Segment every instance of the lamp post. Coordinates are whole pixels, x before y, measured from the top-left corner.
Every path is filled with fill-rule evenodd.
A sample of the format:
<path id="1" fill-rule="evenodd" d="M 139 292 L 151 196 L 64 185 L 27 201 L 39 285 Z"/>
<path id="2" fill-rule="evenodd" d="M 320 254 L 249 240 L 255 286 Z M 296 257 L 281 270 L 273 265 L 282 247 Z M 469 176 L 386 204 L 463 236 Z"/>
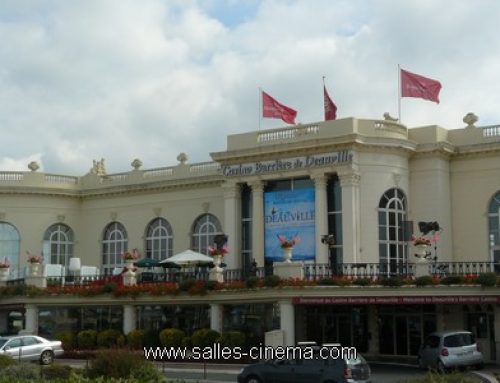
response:
<path id="1" fill-rule="evenodd" d="M 333 249 L 336 242 L 335 241 L 335 236 L 332 234 L 328 234 L 326 235 L 322 235 L 321 240 L 321 242 L 327 246 L 328 246 L 329 252 L 329 256 L 330 266 L 334 275 L 338 274 L 336 259 L 334 259 Z"/>

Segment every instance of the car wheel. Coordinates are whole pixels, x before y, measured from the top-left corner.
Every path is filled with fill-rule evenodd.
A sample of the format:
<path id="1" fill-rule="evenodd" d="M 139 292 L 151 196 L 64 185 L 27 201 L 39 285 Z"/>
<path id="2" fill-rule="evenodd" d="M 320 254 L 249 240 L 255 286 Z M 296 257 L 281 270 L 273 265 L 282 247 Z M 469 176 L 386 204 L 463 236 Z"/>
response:
<path id="1" fill-rule="evenodd" d="M 47 350 L 43 352 L 42 353 L 40 357 L 40 363 L 43 365 L 48 365 L 52 363 L 54 359 L 54 355 L 52 351 Z"/>
<path id="2" fill-rule="evenodd" d="M 447 371 L 447 369 L 441 360 L 438 360 L 437 365 L 437 371 L 441 374 L 445 374 Z"/>
<path id="3" fill-rule="evenodd" d="M 248 383 L 262 383 L 260 379 L 258 377 L 254 376 L 249 376 L 246 380 L 245 382 Z"/>

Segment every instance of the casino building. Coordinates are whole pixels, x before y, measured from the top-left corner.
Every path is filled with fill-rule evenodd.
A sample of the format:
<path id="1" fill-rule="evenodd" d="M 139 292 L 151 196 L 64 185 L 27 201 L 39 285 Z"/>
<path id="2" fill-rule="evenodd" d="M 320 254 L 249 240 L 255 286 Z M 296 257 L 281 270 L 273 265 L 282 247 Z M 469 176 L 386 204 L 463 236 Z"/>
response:
<path id="1" fill-rule="evenodd" d="M 64 276 L 71 275 L 70 259 L 78 258 L 82 265 L 98 267 L 99 273 L 109 275 L 123 266 L 122 252 L 135 248 L 151 259 L 164 260 L 188 248 L 205 254 L 217 234 L 226 234 L 231 251 L 225 258 L 225 281 L 274 274 L 308 280 L 331 278 L 346 279 L 433 276 L 472 275 L 497 271 L 500 260 L 500 126 L 477 127 L 475 115 L 467 114 L 464 128 L 448 129 L 438 126 L 408 127 L 390 119 L 374 120 L 351 118 L 229 135 L 226 149 L 211 154 L 212 162 L 191 164 L 184 153 L 179 154 L 177 165 L 145 170 L 139 158 L 134 160 L 130 171 L 107 175 L 103 161 L 97 161 L 85 176 L 70 176 L 42 173 L 34 162 L 26 172 L 0 172 L 0 259 L 8 258 L 11 264 L 8 280 L 0 283 L 11 285 L 26 283 L 27 252 L 43 253 L 45 264 L 41 277 L 58 265 L 65 266 Z M 188 332 L 206 326 L 222 331 L 237 329 L 245 331 L 254 342 L 264 342 L 269 331 L 286 345 L 305 340 L 351 344 L 367 355 L 414 356 L 425 334 L 438 329 L 468 329 L 474 332 L 487 358 L 494 361 L 500 353 L 500 289 L 472 284 L 386 287 L 378 285 L 290 286 L 279 288 L 225 289 L 196 295 L 117 297 L 110 294 L 89 297 L 68 295 L 4 296 L 0 298 L 0 333 L 12 333 L 22 329 L 50 337 L 60 328 L 75 331 L 88 328 L 151 329 L 178 327 Z M 294 248 L 291 262 L 284 262 L 278 236 L 301 238 Z M 432 242 L 423 253 L 411 244 L 410 235 L 422 236 L 421 228 Z"/>

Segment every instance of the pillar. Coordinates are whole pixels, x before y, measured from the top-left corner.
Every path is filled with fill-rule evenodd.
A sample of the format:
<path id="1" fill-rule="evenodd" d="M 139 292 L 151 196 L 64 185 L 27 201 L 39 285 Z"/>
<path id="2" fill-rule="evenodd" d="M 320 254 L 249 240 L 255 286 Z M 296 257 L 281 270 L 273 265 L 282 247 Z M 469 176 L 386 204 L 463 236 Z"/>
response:
<path id="1" fill-rule="evenodd" d="M 291 346 L 295 345 L 295 309 L 293 304 L 291 300 L 282 300 L 279 302 L 280 312 L 280 328 L 284 334 L 284 346 Z"/>
<path id="2" fill-rule="evenodd" d="M 224 185 L 223 191 L 224 199 L 224 232 L 228 237 L 228 242 L 227 244 L 231 252 L 224 261 L 227 265 L 227 269 L 238 269 L 242 267 L 240 234 L 241 222 L 241 206 L 240 185 L 232 183 Z"/>
<path id="3" fill-rule="evenodd" d="M 210 328 L 220 333 L 222 333 L 223 327 L 223 318 L 222 305 L 217 303 L 211 303 L 210 306 Z"/>
<path id="4" fill-rule="evenodd" d="M 25 327 L 24 332 L 31 334 L 38 334 L 38 308 L 36 305 L 30 304 L 26 304 L 25 307 Z"/>
<path id="5" fill-rule="evenodd" d="M 264 195 L 263 197 L 264 186 L 262 181 L 258 180 L 251 183 L 250 184 L 252 191 L 252 253 L 253 257 L 256 262 L 258 267 L 264 267 Z"/>
<path id="6" fill-rule="evenodd" d="M 137 317 L 136 306 L 132 305 L 124 305 L 123 308 L 123 332 L 125 335 L 134 330 L 136 330 L 136 321 Z"/>
<path id="7" fill-rule="evenodd" d="M 369 335 L 368 348 L 368 354 L 373 355 L 379 354 L 379 334 L 378 311 L 376 305 L 370 305 L 367 307 L 368 315 L 368 331 Z"/>
<path id="8" fill-rule="evenodd" d="M 316 263 L 323 264 L 329 263 L 329 250 L 328 246 L 322 243 L 321 240 L 322 236 L 328 234 L 328 216 L 327 193 L 326 184 L 327 186 L 327 177 L 323 174 L 312 176 L 315 186 L 315 232 L 316 242 L 315 246 L 316 256 Z"/>
<path id="9" fill-rule="evenodd" d="M 342 192 L 342 218 L 343 252 L 343 263 L 355 263 L 360 261 L 359 253 L 360 249 L 360 195 L 359 190 L 360 176 L 357 172 L 340 173 L 339 176 Z"/>

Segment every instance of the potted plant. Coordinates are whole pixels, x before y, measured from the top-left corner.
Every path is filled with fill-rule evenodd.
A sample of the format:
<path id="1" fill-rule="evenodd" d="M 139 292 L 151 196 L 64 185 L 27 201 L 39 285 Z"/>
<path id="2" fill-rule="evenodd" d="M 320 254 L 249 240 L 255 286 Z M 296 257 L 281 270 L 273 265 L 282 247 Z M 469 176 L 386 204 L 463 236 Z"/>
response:
<path id="1" fill-rule="evenodd" d="M 124 261 L 125 261 L 126 267 L 129 270 L 133 270 L 134 266 L 134 262 L 138 260 L 140 256 L 139 250 L 134 248 L 132 252 L 127 251 L 121 255 Z"/>
<path id="2" fill-rule="evenodd" d="M 427 254 L 427 248 L 431 245 L 431 241 L 430 239 L 423 236 L 417 237 L 414 235 L 411 236 L 412 243 L 415 248 L 415 256 L 422 258 L 426 256 Z"/>
<path id="3" fill-rule="evenodd" d="M 4 261 L 0 261 L 0 281 L 5 281 L 8 279 L 10 268 L 10 263 L 8 259 L 6 258 L 5 257 Z"/>
<path id="4" fill-rule="evenodd" d="M 29 265 L 30 270 L 30 274 L 33 276 L 37 276 L 38 274 L 40 264 L 43 262 L 43 256 L 41 255 L 35 254 L 31 254 L 31 253 L 27 251 L 28 258 L 27 261 Z"/>
<path id="5" fill-rule="evenodd" d="M 216 267 L 220 267 L 222 260 L 227 253 L 229 252 L 229 248 L 225 245 L 220 247 L 218 246 L 208 246 L 208 250 L 210 257 L 211 255 L 214 259 L 214 263 Z"/>
<path id="6" fill-rule="evenodd" d="M 300 241 L 300 237 L 296 234 L 295 236 L 290 239 L 283 235 L 277 235 L 280 245 L 284 252 L 284 258 L 285 262 L 291 262 L 292 255 L 292 251 L 295 245 L 299 243 Z"/>

